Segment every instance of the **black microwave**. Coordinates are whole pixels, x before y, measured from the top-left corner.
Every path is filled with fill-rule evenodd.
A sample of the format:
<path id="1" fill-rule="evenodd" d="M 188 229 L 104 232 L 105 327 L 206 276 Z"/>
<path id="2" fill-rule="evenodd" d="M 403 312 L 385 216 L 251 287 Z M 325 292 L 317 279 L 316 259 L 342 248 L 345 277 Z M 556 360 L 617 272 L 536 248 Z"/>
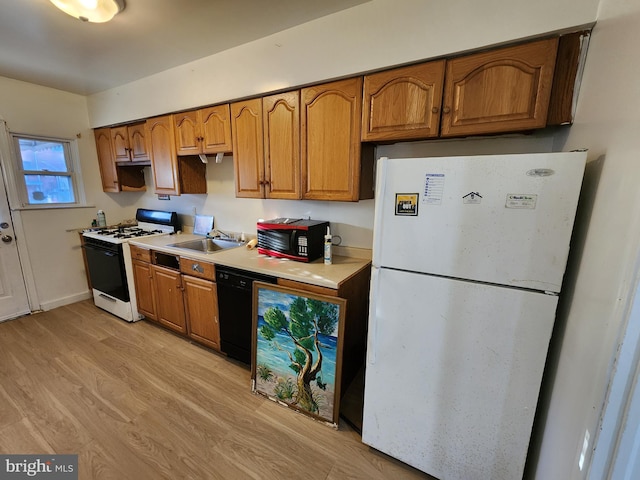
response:
<path id="1" fill-rule="evenodd" d="M 278 218 L 271 220 L 257 222 L 257 247 L 259 253 L 271 256 L 290 259 L 305 262 L 310 262 L 323 256 L 324 237 L 330 222 L 289 218 Z"/>

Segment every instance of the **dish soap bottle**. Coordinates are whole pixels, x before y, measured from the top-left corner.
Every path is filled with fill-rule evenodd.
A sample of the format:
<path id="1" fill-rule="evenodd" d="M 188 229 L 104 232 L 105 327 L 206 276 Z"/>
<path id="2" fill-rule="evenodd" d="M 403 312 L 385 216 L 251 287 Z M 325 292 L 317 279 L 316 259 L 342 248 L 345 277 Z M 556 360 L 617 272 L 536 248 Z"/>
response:
<path id="1" fill-rule="evenodd" d="M 104 211 L 100 210 L 98 210 L 97 215 L 97 226 L 100 227 L 106 227 L 106 217 Z"/>
<path id="2" fill-rule="evenodd" d="M 332 236 L 330 232 L 330 228 L 331 227 L 327 226 L 327 231 L 324 237 L 324 265 L 328 265 L 332 264 Z"/>

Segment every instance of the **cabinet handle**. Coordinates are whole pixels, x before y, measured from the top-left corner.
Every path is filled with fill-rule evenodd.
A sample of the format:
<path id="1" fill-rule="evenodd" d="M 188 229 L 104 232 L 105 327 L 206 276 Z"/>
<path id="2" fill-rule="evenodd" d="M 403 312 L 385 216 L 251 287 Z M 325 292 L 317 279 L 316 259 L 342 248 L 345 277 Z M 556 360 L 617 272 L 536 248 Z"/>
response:
<path id="1" fill-rule="evenodd" d="M 443 113 L 447 114 L 450 113 L 450 107 L 445 106 L 443 109 Z"/>
<path id="2" fill-rule="evenodd" d="M 433 107 L 432 109 L 432 113 L 435 114 L 437 114 L 439 112 L 439 108 L 437 107 Z"/>
<path id="3" fill-rule="evenodd" d="M 196 264 L 198 263 L 192 265 L 192 270 L 202 274 L 203 272 L 204 274 L 204 268 L 199 265 L 200 264 Z"/>

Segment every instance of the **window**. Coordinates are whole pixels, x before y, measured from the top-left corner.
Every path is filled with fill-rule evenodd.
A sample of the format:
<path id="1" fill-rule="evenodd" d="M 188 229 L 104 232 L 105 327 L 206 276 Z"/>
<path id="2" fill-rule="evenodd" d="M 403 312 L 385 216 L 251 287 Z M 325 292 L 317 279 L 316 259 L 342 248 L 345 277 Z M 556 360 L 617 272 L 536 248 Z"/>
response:
<path id="1" fill-rule="evenodd" d="M 72 206 L 80 203 L 77 176 L 77 162 L 74 157 L 75 143 L 69 140 L 15 134 L 11 134 L 13 140 L 16 163 L 16 182 L 19 200 L 22 206 Z"/>

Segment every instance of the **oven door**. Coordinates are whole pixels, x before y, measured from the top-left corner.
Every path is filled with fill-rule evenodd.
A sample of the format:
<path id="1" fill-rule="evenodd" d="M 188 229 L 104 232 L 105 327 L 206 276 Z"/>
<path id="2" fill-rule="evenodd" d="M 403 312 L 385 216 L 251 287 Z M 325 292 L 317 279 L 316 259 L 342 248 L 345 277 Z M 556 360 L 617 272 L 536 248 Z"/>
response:
<path id="1" fill-rule="evenodd" d="M 105 242 L 85 238 L 85 242 L 84 247 L 91 280 L 93 288 L 107 295 L 126 302 L 130 300 L 122 251 L 122 246 L 119 244 L 109 244 Z"/>

